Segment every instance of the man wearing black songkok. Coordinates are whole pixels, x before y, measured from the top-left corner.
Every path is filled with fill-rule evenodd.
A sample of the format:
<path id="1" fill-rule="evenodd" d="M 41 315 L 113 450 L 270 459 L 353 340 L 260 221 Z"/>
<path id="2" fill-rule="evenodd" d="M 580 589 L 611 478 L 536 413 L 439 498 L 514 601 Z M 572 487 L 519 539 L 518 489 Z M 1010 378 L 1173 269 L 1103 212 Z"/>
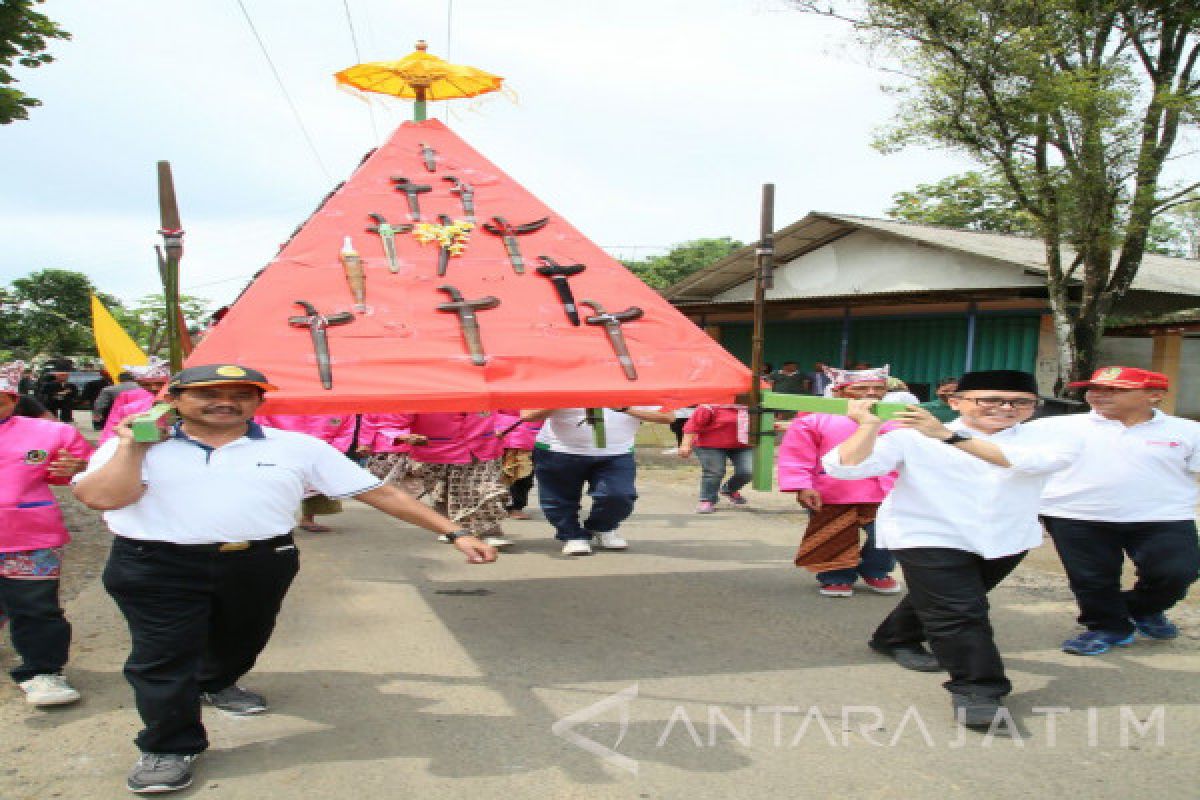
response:
<path id="1" fill-rule="evenodd" d="M 836 478 L 857 479 L 898 471 L 897 483 L 878 511 L 876 531 L 877 544 L 892 551 L 903 571 L 909 592 L 876 631 L 869 645 L 907 668 L 928 671 L 944 668 L 951 677 L 945 684 L 958 722 L 969 728 L 988 729 L 996 725 L 1004 697 L 1012 690 L 993 636 L 987 594 L 1016 568 L 1028 550 L 1043 541 L 1037 515 L 1040 492 L 1048 474 L 1072 462 L 1078 446 L 1069 440 L 1041 437 L 1020 425 L 1033 415 L 1038 399 L 1035 377 L 1027 372 L 995 370 L 965 374 L 948 404 L 961 416 L 947 425 L 916 405 L 897 417 L 904 429 L 878 437 L 881 421 L 871 413 L 869 402 L 851 401 L 849 416 L 860 424 L 856 433 L 822 459 L 827 472 Z M 923 649 L 927 640 L 933 653 Z"/>

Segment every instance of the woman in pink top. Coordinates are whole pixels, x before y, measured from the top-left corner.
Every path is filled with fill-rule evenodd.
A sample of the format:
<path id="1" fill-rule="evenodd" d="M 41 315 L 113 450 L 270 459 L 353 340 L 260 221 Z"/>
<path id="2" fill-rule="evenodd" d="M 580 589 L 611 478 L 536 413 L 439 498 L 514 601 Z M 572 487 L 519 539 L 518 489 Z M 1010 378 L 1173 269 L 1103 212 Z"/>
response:
<path id="1" fill-rule="evenodd" d="M 102 444 L 115 435 L 115 428 L 121 421 L 129 416 L 149 410 L 154 404 L 159 393 L 170 377 L 169 362 L 152 356 L 146 365 L 122 365 L 122 370 L 130 374 L 139 387 L 118 394 L 113 402 L 102 432 L 98 438 L 97 445 Z"/>
<path id="2" fill-rule="evenodd" d="M 876 547 L 874 541 L 874 522 L 876 511 L 895 481 L 895 474 L 860 480 L 838 480 L 826 475 L 821 464 L 821 457 L 850 437 L 859 425 L 845 416 L 816 413 L 798 416 L 786 431 L 777 455 L 778 482 L 782 492 L 795 492 L 797 501 L 811 513 L 795 559 L 796 565 L 816 573 L 820 594 L 831 597 L 850 597 L 860 576 L 869 590 L 887 594 L 901 592 L 902 588 L 890 574 L 895 566 L 894 557 L 885 549 Z M 887 366 L 859 371 L 827 370 L 832 380 L 830 394 L 835 397 L 880 399 L 886 394 Z M 889 422 L 882 430 L 886 432 L 897 427 Z M 867 534 L 860 546 L 859 528 Z"/>
<path id="3" fill-rule="evenodd" d="M 11 365 L 0 371 L 0 625 L 6 616 L 10 622 L 12 645 L 22 662 L 10 674 L 25 693 L 28 702 L 39 706 L 68 704 L 79 699 L 79 693 L 68 684 L 62 672 L 68 658 L 71 630 L 58 600 L 63 548 L 70 538 L 50 485 L 67 483 L 70 477 L 84 468 L 92 448 L 73 426 L 54 421 L 13 415 L 18 395 L 20 369 Z"/>
<path id="4" fill-rule="evenodd" d="M 725 496 L 735 505 L 744 505 L 747 501 L 740 491 L 752 478 L 753 454 L 749 438 L 749 410 L 743 405 L 704 405 L 698 405 L 684 426 L 679 452 L 680 458 L 688 458 L 694 451 L 702 467 L 699 504 L 696 513 L 712 513 L 720 496 Z M 733 467 L 733 473 L 723 485 L 727 458 Z"/>
<path id="5" fill-rule="evenodd" d="M 429 496 L 436 509 L 495 548 L 512 544 L 501 532 L 500 523 L 507 515 L 504 505 L 508 493 L 501 480 L 501 464 L 502 448 L 491 412 L 453 412 L 395 415 L 399 426 L 396 440 L 411 446 L 409 468 L 402 481 L 403 488 L 416 497 Z"/>
<path id="6" fill-rule="evenodd" d="M 506 507 L 509 518 L 526 520 L 531 518 L 524 510 L 528 503 L 528 497 L 534 482 L 532 451 L 543 423 L 539 421 L 521 421 L 519 410 L 497 410 L 494 415 L 496 431 L 504 451 L 501 462 L 502 480 L 508 487 L 509 497 Z"/>
<path id="7" fill-rule="evenodd" d="M 343 453 L 348 453 L 354 441 L 355 415 L 257 415 L 254 420 L 260 425 L 278 429 L 304 433 L 324 441 Z M 301 510 L 301 520 L 297 527 L 306 531 L 320 533 L 330 532 L 332 528 L 316 522 L 315 516 L 340 513 L 343 509 L 340 501 L 315 492 L 303 499 Z"/>
<path id="8" fill-rule="evenodd" d="M 408 470 L 410 446 L 400 438 L 407 436 L 408 416 L 395 413 L 369 413 L 361 414 L 355 452 L 367 458 L 366 468 L 379 479 L 389 483 L 398 484 Z"/>

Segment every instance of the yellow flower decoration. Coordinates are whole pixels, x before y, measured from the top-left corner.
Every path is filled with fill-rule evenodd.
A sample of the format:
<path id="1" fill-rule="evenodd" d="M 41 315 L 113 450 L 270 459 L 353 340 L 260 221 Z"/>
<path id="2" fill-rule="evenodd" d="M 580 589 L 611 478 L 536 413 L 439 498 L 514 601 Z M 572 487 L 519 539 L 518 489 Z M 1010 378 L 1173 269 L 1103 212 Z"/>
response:
<path id="1" fill-rule="evenodd" d="M 447 225 L 431 223 L 417 223 L 412 231 L 415 238 L 422 244 L 436 243 L 439 247 L 445 250 L 452 256 L 460 256 L 465 250 L 469 237 L 470 231 L 475 227 L 473 223 L 462 220 L 456 220 Z"/>

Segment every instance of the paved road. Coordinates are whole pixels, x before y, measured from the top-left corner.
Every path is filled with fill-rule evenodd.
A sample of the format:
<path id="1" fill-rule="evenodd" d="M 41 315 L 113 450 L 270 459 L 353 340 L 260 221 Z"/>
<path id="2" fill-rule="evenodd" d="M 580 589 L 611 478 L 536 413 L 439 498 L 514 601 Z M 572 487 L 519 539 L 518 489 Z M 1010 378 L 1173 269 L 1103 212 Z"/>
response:
<path id="1" fill-rule="evenodd" d="M 1184 612 L 1186 637 L 1174 643 L 1145 643 L 1102 658 L 1064 656 L 1055 646 L 1071 628 L 1071 604 L 1059 577 L 1038 569 L 1053 562 L 1037 558 L 994 595 L 994 618 L 1016 688 L 1011 704 L 1022 739 L 972 734 L 960 739 L 937 676 L 906 672 L 864 649 L 865 637 L 894 600 L 869 594 L 835 601 L 817 596 L 810 577 L 788 566 L 800 518 L 786 498 L 752 493 L 752 507 L 695 517 L 692 477 L 677 470 L 647 469 L 637 515 L 626 528 L 632 550 L 566 561 L 540 519 L 510 525 L 520 544 L 494 566 L 469 566 L 447 547 L 356 504 L 334 521 L 341 533 L 302 536 L 302 569 L 271 645 L 245 683 L 268 694 L 274 713 L 249 720 L 208 713 L 213 748 L 198 763 L 197 781 L 184 798 L 610 798 L 846 797 L 861 798 L 1126 797 L 1194 798 L 1200 723 L 1200 617 Z M 77 633 L 70 674 L 86 698 L 80 705 L 55 712 L 28 710 L 10 685 L 0 689 L 0 798 L 119 798 L 135 753 L 130 741 L 138 725 L 120 669 L 127 645 L 122 621 L 95 578 L 96 533 L 76 549 L 69 614 Z M 1037 707 L 1061 707 L 1053 736 Z M 1148 719 L 1148 734 L 1139 734 L 1134 723 Z M 11 651 L 1 646 L 0 662 L 11 663 Z"/>

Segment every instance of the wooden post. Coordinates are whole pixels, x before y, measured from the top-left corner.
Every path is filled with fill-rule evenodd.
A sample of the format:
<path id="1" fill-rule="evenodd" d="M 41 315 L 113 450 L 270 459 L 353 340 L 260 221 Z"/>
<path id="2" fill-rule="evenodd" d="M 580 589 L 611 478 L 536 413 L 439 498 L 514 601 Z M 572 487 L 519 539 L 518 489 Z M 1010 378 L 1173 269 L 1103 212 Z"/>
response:
<path id="1" fill-rule="evenodd" d="M 179 265 L 183 251 L 183 230 L 181 224 L 170 165 L 168 161 L 159 161 L 157 165 L 160 218 L 160 233 L 163 237 L 164 262 L 161 269 L 163 282 L 170 365 L 173 373 L 182 368 L 183 356 L 182 338 L 186 331 L 181 324 L 181 311 L 179 303 Z"/>
<path id="2" fill-rule="evenodd" d="M 753 329 L 752 338 L 750 401 L 751 411 L 751 426 L 754 448 L 752 487 L 757 490 L 768 491 L 772 488 L 775 441 L 773 414 L 762 408 L 761 374 L 764 361 L 765 333 L 765 291 L 773 282 L 774 243 L 773 238 L 774 184 L 763 184 L 760 223 L 760 238 L 756 251 L 756 256 Z"/>
<path id="3" fill-rule="evenodd" d="M 1161 333 L 1154 333 L 1151 362 L 1151 369 L 1167 376 L 1170 387 L 1159 407 L 1164 413 L 1174 414 L 1177 408 L 1178 390 L 1181 377 L 1182 333 L 1178 331 L 1168 330 Z"/>

